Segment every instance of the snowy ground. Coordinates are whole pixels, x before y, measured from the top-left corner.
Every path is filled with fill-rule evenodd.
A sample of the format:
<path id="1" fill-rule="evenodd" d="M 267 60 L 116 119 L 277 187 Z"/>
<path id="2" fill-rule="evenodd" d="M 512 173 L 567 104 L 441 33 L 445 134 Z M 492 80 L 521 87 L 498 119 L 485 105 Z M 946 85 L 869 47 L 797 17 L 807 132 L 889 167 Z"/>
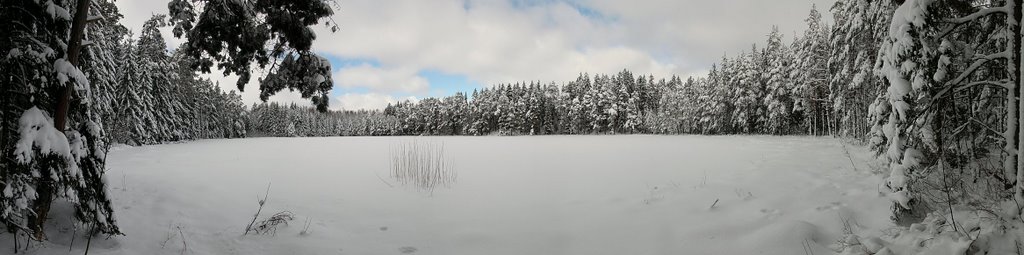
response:
<path id="1" fill-rule="evenodd" d="M 107 173 L 120 224 L 127 236 L 93 240 L 91 254 L 518 254 L 807 254 L 804 246 L 810 246 L 815 254 L 828 254 L 848 221 L 855 232 L 888 229 L 888 203 L 877 194 L 878 177 L 870 173 L 873 162 L 862 148 L 847 145 L 853 158 L 848 157 L 840 140 L 794 137 L 610 136 L 517 137 L 271 138 L 197 141 L 188 143 L 116 149 L 110 153 Z M 458 177 L 450 187 L 438 187 L 431 193 L 403 185 L 389 176 L 390 149 L 413 140 L 443 143 Z M 271 236 L 241 236 L 269 182 L 273 184 L 261 218 L 282 210 L 294 212 L 297 219 Z M 50 243 L 32 245 L 29 254 L 68 254 L 69 228 L 53 226 Z M 10 252 L 11 236 L 0 236 L 1 253 Z M 79 236 L 70 249 L 80 255 L 86 243 Z M 299 235 L 307 218 L 311 222 L 308 235 Z M 57 224 L 70 215 L 54 215 Z"/>

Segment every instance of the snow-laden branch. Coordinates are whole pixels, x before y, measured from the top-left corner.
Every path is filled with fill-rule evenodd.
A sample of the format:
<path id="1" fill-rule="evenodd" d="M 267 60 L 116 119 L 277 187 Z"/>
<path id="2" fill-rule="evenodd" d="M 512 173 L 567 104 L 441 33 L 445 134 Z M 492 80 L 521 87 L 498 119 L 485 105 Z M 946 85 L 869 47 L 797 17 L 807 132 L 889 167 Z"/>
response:
<path id="1" fill-rule="evenodd" d="M 968 77 L 987 62 L 999 59 L 1009 59 L 1011 55 L 1011 51 L 1008 50 L 988 55 L 982 57 L 977 59 L 963 72 L 954 79 L 950 81 L 947 85 L 953 85 L 961 83 Z"/>
<path id="2" fill-rule="evenodd" d="M 957 91 L 975 86 L 985 85 L 986 86 L 992 86 L 1007 89 L 1013 89 L 1014 84 L 1008 80 L 1004 80 L 996 81 L 987 80 L 985 81 L 977 81 L 959 85 L 955 86 Z"/>
<path id="3" fill-rule="evenodd" d="M 947 22 L 951 23 L 960 24 L 969 22 L 980 18 L 986 16 L 998 13 L 1008 14 L 1012 11 L 1006 6 L 997 7 L 987 8 L 983 9 L 969 15 L 958 18 L 947 20 Z"/>
<path id="4" fill-rule="evenodd" d="M 1012 90 L 1015 84 L 1008 80 L 1004 80 L 994 81 L 991 80 L 977 81 L 956 85 L 951 85 L 944 88 L 935 95 L 934 98 L 941 98 L 946 96 L 950 91 L 957 92 L 977 86 L 990 86 L 999 88 L 1003 89 Z"/>
<path id="5" fill-rule="evenodd" d="M 986 16 L 994 14 L 1001 13 L 1009 15 L 1013 11 L 1009 6 L 1003 6 L 999 7 L 985 8 L 969 15 L 958 18 L 945 20 L 945 22 L 952 24 L 941 32 L 939 38 L 942 38 L 954 31 L 957 28 L 962 25 L 980 18 Z"/>
<path id="6" fill-rule="evenodd" d="M 32 107 L 24 111 L 18 121 L 19 139 L 15 146 L 14 154 L 18 163 L 27 164 L 34 162 L 38 150 L 38 155 L 57 155 L 68 160 L 70 165 L 74 166 L 74 162 L 70 160 L 75 158 L 72 153 L 72 147 L 64 133 L 54 127 L 50 118 L 47 114 L 36 107 Z"/>

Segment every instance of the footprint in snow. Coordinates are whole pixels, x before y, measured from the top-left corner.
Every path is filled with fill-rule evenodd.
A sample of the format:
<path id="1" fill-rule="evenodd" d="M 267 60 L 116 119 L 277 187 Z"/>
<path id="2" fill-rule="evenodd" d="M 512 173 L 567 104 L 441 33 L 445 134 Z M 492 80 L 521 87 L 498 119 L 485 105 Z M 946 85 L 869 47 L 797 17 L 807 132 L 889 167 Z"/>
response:
<path id="1" fill-rule="evenodd" d="M 836 210 L 842 207 L 846 206 L 846 204 L 845 203 L 837 202 L 833 202 L 828 205 L 820 206 L 816 207 L 816 210 L 819 211 L 832 210 Z"/>
<path id="2" fill-rule="evenodd" d="M 774 218 L 782 214 L 782 211 L 777 209 L 761 209 L 760 212 L 765 215 L 765 216 L 770 218 Z"/>
<path id="3" fill-rule="evenodd" d="M 399 251 L 403 254 L 409 254 L 417 252 L 418 250 L 417 248 L 409 246 L 407 246 L 399 248 Z"/>

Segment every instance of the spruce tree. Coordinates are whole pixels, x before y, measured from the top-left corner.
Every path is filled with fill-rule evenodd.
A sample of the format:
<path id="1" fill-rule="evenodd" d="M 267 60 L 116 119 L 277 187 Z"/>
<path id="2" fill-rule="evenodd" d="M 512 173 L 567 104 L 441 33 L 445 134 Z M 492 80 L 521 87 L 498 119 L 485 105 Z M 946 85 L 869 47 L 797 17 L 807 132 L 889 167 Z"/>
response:
<path id="1" fill-rule="evenodd" d="M 0 52 L 5 58 L 0 59 L 0 72 L 8 75 L 0 81 L 0 89 L 6 93 L 0 100 L 0 172 L 0 217 L 7 230 L 31 232 L 35 240 L 46 240 L 44 225 L 49 216 L 50 203 L 61 197 L 72 203 L 76 210 L 75 218 L 81 223 L 93 226 L 93 231 L 108 234 L 120 234 L 107 193 L 103 174 L 107 147 L 101 114 L 107 106 L 95 102 L 109 97 L 107 93 L 91 93 L 96 88 L 110 85 L 109 76 L 96 83 L 82 71 L 84 66 L 97 66 L 89 73 L 106 73 L 111 64 L 102 62 L 111 60 L 111 38 L 101 35 L 117 35 L 117 16 L 109 2 L 101 1 L 102 9 L 90 11 L 88 1 L 25 1 L 16 0 L 0 5 L 0 15 L 9 20 L 0 25 L 0 30 L 8 39 L 0 41 Z M 87 16 L 101 17 L 110 13 L 110 20 L 98 20 L 90 24 L 98 33 L 85 33 Z M 85 39 L 103 42 L 87 48 L 82 44 Z M 101 92 L 110 91 L 102 87 Z"/>

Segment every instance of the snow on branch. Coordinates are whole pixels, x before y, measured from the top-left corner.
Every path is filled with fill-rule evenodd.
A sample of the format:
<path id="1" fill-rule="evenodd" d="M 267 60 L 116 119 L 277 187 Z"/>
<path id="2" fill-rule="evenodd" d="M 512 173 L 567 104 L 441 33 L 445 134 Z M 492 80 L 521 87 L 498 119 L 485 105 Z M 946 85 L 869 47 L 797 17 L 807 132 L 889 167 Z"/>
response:
<path id="1" fill-rule="evenodd" d="M 997 81 L 987 80 L 970 82 L 968 83 L 944 87 L 941 91 L 937 92 L 933 98 L 941 98 L 946 96 L 950 91 L 957 92 L 973 87 L 978 86 L 990 86 L 999 88 L 1004 89 L 1012 89 L 1016 85 L 1008 80 L 1003 80 Z"/>
<path id="2" fill-rule="evenodd" d="M 54 61 L 53 66 L 57 74 L 57 79 L 61 84 L 65 83 L 69 81 L 69 79 L 74 79 L 76 82 L 76 89 L 82 89 L 87 88 L 89 84 L 88 80 L 82 71 L 78 68 L 65 59 L 61 58 Z"/>
<path id="3" fill-rule="evenodd" d="M 51 18 L 69 21 L 71 20 L 71 15 L 69 11 L 61 6 L 57 4 L 52 1 L 48 1 L 44 3 L 46 5 L 45 8 L 46 13 L 52 17 Z"/>
<path id="4" fill-rule="evenodd" d="M 987 62 L 999 59 L 1009 59 L 1012 53 L 1008 50 L 1001 52 L 983 56 L 975 60 L 967 69 L 954 79 L 950 81 L 947 85 L 953 85 L 960 84 L 964 79 L 968 78 L 972 74 L 979 68 Z"/>
<path id="5" fill-rule="evenodd" d="M 38 149 L 40 154 L 51 154 L 58 155 L 66 159 L 73 159 L 69 142 L 65 135 L 54 127 L 52 119 L 45 113 L 40 110 L 36 107 L 32 107 L 24 112 L 19 119 L 19 130 L 20 138 L 16 144 L 14 152 L 19 163 L 26 164 L 31 163 L 34 159 L 34 148 Z"/>
<path id="6" fill-rule="evenodd" d="M 972 21 L 974 21 L 982 17 L 994 14 L 1001 13 L 1009 15 L 1013 11 L 1007 6 L 1003 6 L 997 7 L 986 8 L 978 11 L 969 15 L 958 18 L 946 20 L 946 22 L 952 24 L 946 28 L 941 32 L 939 37 L 941 38 L 945 37 L 962 25 Z"/>
<path id="7" fill-rule="evenodd" d="M 1008 14 L 1012 11 L 1006 6 L 1002 6 L 998 7 L 987 8 L 983 9 L 969 15 L 958 18 L 947 20 L 947 22 L 956 24 L 960 24 L 969 22 L 980 18 L 985 16 L 994 14 L 999 13 Z"/>
<path id="8" fill-rule="evenodd" d="M 980 86 L 984 85 L 997 87 L 1005 89 L 1012 89 L 1015 84 L 1008 80 L 1004 80 L 998 81 L 977 81 L 959 85 L 955 87 L 956 90 L 960 90 L 975 86 Z"/>

